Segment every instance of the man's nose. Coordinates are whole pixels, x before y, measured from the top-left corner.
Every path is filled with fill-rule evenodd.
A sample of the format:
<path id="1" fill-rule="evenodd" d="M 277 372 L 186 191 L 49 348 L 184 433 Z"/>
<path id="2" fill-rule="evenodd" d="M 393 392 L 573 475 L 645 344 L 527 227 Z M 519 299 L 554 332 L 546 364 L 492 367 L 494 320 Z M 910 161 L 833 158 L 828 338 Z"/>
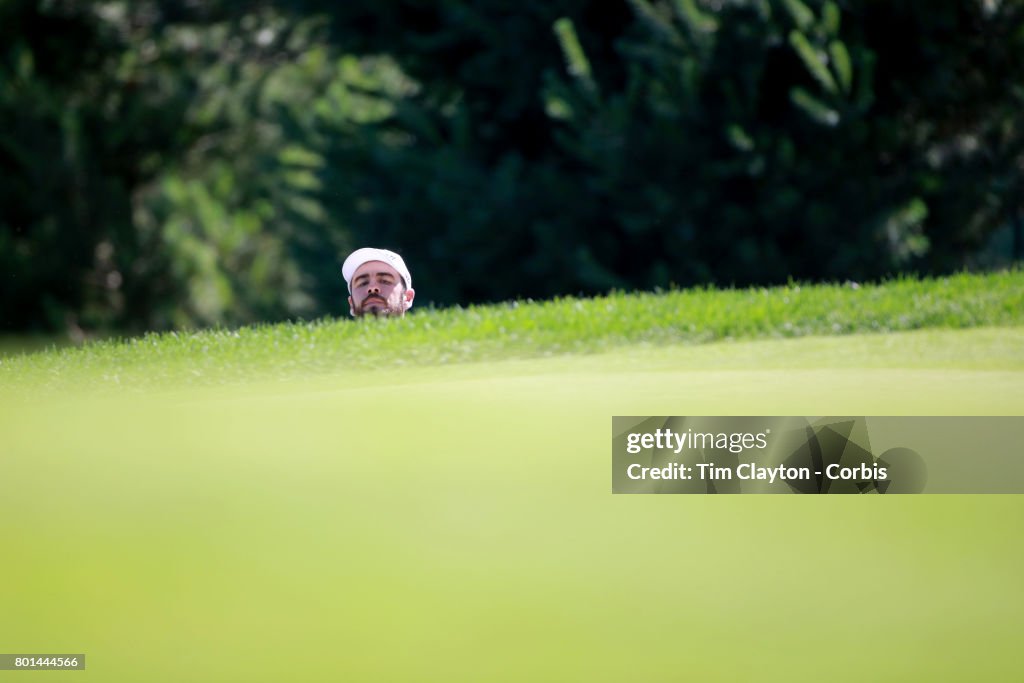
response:
<path id="1" fill-rule="evenodd" d="M 379 294 L 380 292 L 380 286 L 377 284 L 371 284 L 368 288 L 368 293 Z"/>

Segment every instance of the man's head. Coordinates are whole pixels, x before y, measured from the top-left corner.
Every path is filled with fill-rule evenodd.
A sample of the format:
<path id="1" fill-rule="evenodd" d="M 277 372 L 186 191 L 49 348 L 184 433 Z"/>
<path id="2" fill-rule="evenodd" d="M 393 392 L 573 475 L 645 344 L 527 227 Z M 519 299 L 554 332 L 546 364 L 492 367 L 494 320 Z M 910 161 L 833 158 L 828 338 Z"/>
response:
<path id="1" fill-rule="evenodd" d="M 352 316 L 358 317 L 368 313 L 377 316 L 386 315 L 403 316 L 412 305 L 415 293 L 412 287 L 411 275 L 401 256 L 391 251 L 374 248 L 361 248 L 350 254 L 343 264 L 342 271 L 347 283 L 350 295 L 348 299 Z"/>

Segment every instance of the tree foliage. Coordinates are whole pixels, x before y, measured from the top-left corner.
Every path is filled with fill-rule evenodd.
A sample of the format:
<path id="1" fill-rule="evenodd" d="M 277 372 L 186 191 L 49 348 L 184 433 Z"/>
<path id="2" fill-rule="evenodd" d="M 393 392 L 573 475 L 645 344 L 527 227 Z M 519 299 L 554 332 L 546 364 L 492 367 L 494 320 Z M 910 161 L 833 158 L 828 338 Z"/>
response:
<path id="1" fill-rule="evenodd" d="M 506 2 L 475 3 L 474 21 L 460 20 L 462 3 L 441 3 L 395 51 L 399 61 L 427 85 L 427 96 L 404 101 L 414 111 L 381 124 L 408 133 L 405 148 L 378 159 L 364 179 L 379 178 L 392 200 L 353 225 L 360 235 L 382 231 L 391 242 L 413 252 L 431 291 L 445 302 L 698 283 L 745 284 L 805 279 L 874 278 L 900 271 L 946 272 L 962 266 L 1019 209 L 1023 133 L 1017 116 L 1024 80 L 1020 3 L 909 3 L 740 0 L 721 2 L 629 0 L 627 16 L 597 17 L 580 3 L 547 3 L 543 10 L 515 14 L 522 27 L 502 18 Z M 525 81 L 534 97 L 516 96 Z M 508 74 L 529 74 L 507 87 Z M 555 56 L 542 36 L 560 45 Z"/>
<path id="2" fill-rule="evenodd" d="M 3 55 L 0 68 L 0 165 L 5 181 L 0 189 L 0 268 L 5 280 L 1 324 L 7 328 L 160 328 L 242 322 L 318 313 L 327 298 L 338 299 L 344 290 L 333 276 L 335 252 L 350 245 L 324 210 L 319 197 L 323 160 L 316 137 L 317 104 L 345 87 L 336 51 L 326 42 L 323 20 L 290 16 L 266 3 L 239 12 L 232 3 L 25 2 L 2 4 Z"/>
<path id="3" fill-rule="evenodd" d="M 699 283 L 746 284 L 802 279 L 876 278 L 899 271 L 942 273 L 990 259 L 986 246 L 1024 221 L 1024 3 L 1008 0 L 729 0 L 630 0 L 618 3 L 400 0 L 388 3 L 338 3 L 314 0 L 247 3 L 71 0 L 5 0 L 0 12 L 0 329 L 134 329 L 239 323 L 345 312 L 338 264 L 350 247 L 368 244 L 400 249 L 415 272 L 420 299 L 441 304 Z"/>

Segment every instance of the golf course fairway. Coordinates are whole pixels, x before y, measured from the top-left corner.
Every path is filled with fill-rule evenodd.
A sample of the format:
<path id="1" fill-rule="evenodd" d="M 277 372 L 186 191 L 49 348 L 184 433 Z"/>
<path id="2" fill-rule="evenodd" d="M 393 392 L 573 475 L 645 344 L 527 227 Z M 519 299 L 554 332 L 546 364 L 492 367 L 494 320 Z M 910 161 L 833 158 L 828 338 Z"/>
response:
<path id="1" fill-rule="evenodd" d="M 0 580 L 0 643 L 5 653 L 85 653 L 88 667 L 77 672 L 0 672 L 0 680 L 65 681 L 584 681 L 777 680 L 790 681 L 1005 680 L 1020 673 L 1020 633 L 1024 632 L 1024 543 L 1019 532 L 1024 496 L 612 496 L 609 475 L 612 415 L 1024 415 L 1024 328 L 1008 327 L 623 348 L 587 355 L 329 373 L 299 380 L 92 394 L 87 381 L 56 396 L 0 391 Z"/>

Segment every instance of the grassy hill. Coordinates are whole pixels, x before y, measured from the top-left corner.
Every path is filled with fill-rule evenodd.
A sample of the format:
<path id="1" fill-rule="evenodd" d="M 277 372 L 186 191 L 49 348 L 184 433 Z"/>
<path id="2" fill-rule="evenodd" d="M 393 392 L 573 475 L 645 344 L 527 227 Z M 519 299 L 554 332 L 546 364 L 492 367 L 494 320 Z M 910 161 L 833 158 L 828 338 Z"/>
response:
<path id="1" fill-rule="evenodd" d="M 1013 271 L 986 275 L 962 275 L 936 280 L 898 280 L 876 285 L 791 286 L 766 289 L 728 290 L 693 290 L 638 294 L 615 294 L 603 297 L 418 311 L 403 320 L 329 320 L 188 333 L 167 333 L 0 359 L 0 383 L 29 388 L 107 387 L 115 390 L 204 385 L 220 385 L 269 379 L 281 381 L 337 373 L 386 368 L 449 366 L 470 362 L 591 354 L 614 349 L 702 344 L 722 340 L 780 339 L 810 336 L 1024 325 L 1024 272 Z"/>
<path id="2" fill-rule="evenodd" d="M 1019 578 L 1024 552 L 1016 522 L 1024 512 L 1021 496 L 612 496 L 609 478 L 611 415 L 1024 415 L 1024 277 L 1013 273 L 865 287 L 790 287 L 770 290 L 679 292 L 423 312 L 402 321 L 338 321 L 159 336 L 5 359 L 0 369 L 0 511 L 5 545 L 0 580 L 7 587 L 0 637 L 7 652 L 85 652 L 89 666 L 75 680 L 424 681 L 820 680 L 822 670 L 835 681 L 1004 679 L 1017 663 L 1024 608 Z M 36 673 L 44 681 L 68 674 Z"/>

